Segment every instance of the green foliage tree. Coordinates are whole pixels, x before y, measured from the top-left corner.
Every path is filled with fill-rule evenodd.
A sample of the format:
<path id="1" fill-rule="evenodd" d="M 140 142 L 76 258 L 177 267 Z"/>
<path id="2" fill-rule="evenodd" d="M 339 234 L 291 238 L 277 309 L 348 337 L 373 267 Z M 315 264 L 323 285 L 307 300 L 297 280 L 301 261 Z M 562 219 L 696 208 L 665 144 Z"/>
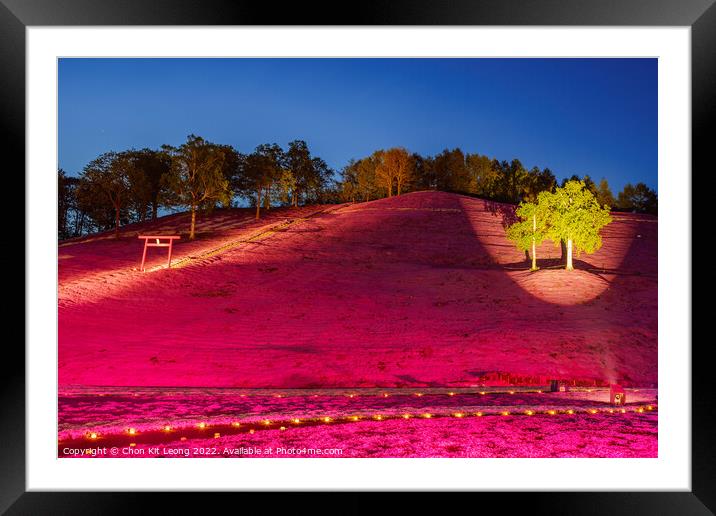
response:
<path id="1" fill-rule="evenodd" d="M 610 207 L 610 209 L 616 206 L 616 202 L 614 197 L 609 186 L 608 182 L 606 178 L 602 178 L 599 184 L 596 188 L 596 194 L 597 202 L 602 206 L 606 205 Z"/>
<path id="2" fill-rule="evenodd" d="M 643 183 L 638 183 L 634 185 L 627 183 L 619 194 L 616 205 L 619 209 L 644 213 L 657 214 L 658 210 L 658 201 L 656 192 Z"/>
<path id="3" fill-rule="evenodd" d="M 131 186 L 130 175 L 132 165 L 130 156 L 126 153 L 107 152 L 90 162 L 84 169 L 81 175 L 82 185 L 81 194 L 83 204 L 95 212 L 95 219 L 101 219 L 97 215 L 97 211 L 103 210 L 104 201 L 109 203 L 114 212 L 114 219 L 115 237 L 119 238 L 119 228 L 123 212 L 129 202 L 132 190 Z"/>
<path id="4" fill-rule="evenodd" d="M 295 176 L 292 171 L 288 169 L 283 169 L 279 178 L 279 185 L 281 201 L 285 204 L 291 202 L 293 205 L 293 200 L 296 196 L 297 181 Z"/>
<path id="5" fill-rule="evenodd" d="M 549 211 L 548 209 L 549 203 L 543 199 L 539 199 L 543 202 L 531 203 L 533 202 L 521 202 L 516 211 L 516 215 L 520 220 L 507 228 L 507 237 L 514 242 L 519 249 L 523 251 L 527 251 L 531 249 L 531 271 L 537 271 L 537 256 L 536 247 L 541 244 L 548 234 L 549 226 Z M 549 192 L 542 192 L 538 195 L 543 197 L 551 195 Z"/>
<path id="6" fill-rule="evenodd" d="M 549 214 L 547 236 L 558 246 L 562 241 L 566 242 L 567 252 L 566 270 L 573 270 L 573 254 L 575 250 L 577 254 L 583 251 L 591 254 L 603 245 L 599 231 L 612 220 L 610 215 L 608 206 L 600 206 L 592 192 L 586 188 L 584 181 L 569 180 L 552 194 L 542 193 L 539 197 L 539 203 Z"/>
<path id="7" fill-rule="evenodd" d="M 194 135 L 189 135 L 186 142 L 178 147 L 164 146 L 171 158 L 171 169 L 165 180 L 168 190 L 172 193 L 172 204 L 188 207 L 191 213 L 190 240 L 195 239 L 196 213 L 199 208 L 204 207 L 209 203 L 222 202 L 228 202 L 230 194 L 229 183 L 222 171 L 225 158 L 223 150 L 218 146 L 206 141 L 202 138 Z"/>

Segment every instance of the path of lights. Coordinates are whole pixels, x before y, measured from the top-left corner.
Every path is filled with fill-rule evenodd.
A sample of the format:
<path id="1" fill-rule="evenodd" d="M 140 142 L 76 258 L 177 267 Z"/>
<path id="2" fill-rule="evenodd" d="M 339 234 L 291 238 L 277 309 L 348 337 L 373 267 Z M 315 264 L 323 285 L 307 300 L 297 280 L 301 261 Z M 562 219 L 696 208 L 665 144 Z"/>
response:
<path id="1" fill-rule="evenodd" d="M 644 413 L 657 410 L 657 404 L 620 407 L 603 407 L 548 409 L 537 410 L 525 409 L 509 411 L 497 406 L 491 410 L 468 412 L 435 412 L 383 414 L 365 414 L 345 416 L 328 416 L 267 420 L 236 421 L 229 423 L 223 420 L 215 423 L 204 421 L 191 425 L 181 426 L 166 424 L 155 429 L 149 428 L 140 432 L 134 427 L 127 428 L 123 435 L 131 436 L 134 444 L 143 439 L 135 439 L 141 434 L 144 438 L 158 435 L 194 429 L 194 437 L 204 437 L 203 432 L 212 428 L 214 439 L 229 434 L 245 433 L 254 434 L 256 429 L 277 429 L 285 432 L 290 426 L 315 426 L 328 424 L 347 423 L 362 421 L 383 421 L 418 418 L 426 419 L 441 418 L 451 418 L 460 419 L 472 417 L 497 416 L 506 417 L 547 415 L 551 416 L 587 414 L 591 415 L 608 414 Z M 97 441 L 121 436 L 117 434 L 104 435 L 97 431 L 87 431 L 84 440 Z M 65 445 L 81 439 L 66 439 L 59 442 Z M 188 438 L 181 435 L 180 440 L 184 441 Z"/>

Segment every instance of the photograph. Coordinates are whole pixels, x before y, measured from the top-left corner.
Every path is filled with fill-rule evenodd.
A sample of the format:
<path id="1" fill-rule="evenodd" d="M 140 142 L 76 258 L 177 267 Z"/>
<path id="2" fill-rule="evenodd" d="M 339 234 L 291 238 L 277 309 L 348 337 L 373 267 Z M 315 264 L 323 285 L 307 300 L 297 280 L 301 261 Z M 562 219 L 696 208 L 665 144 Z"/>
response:
<path id="1" fill-rule="evenodd" d="M 659 213 L 659 59 L 655 57 L 364 57 L 58 57 L 57 62 L 57 207 L 57 268 L 57 457 L 61 460 L 88 458 L 254 458 L 659 458 Z"/>

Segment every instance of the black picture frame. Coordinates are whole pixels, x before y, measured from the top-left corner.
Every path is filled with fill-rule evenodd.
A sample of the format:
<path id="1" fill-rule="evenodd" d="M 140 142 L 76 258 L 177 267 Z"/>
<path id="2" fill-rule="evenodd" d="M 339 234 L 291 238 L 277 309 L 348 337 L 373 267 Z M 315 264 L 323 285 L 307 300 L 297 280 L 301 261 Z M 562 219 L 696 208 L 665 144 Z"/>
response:
<path id="1" fill-rule="evenodd" d="M 716 83 L 716 0 L 460 0 L 448 2 L 421 0 L 368 1 L 349 4 L 315 2 L 287 3 L 279 8 L 273 3 L 223 0 L 125 0 L 121 2 L 84 0 L 0 0 L 0 121 L 4 154 L 17 157 L 16 170 L 25 170 L 24 154 L 17 151 L 25 148 L 25 28 L 31 26 L 134 25 L 390 25 L 681 26 L 691 26 L 692 90 L 692 178 L 712 172 L 706 163 L 713 143 L 709 136 L 715 132 Z M 568 514 L 695 514 L 713 514 L 716 510 L 716 457 L 709 417 L 716 409 L 709 385 L 708 340 L 692 343 L 692 488 L 691 492 L 479 493 L 497 503 L 508 503 L 511 508 L 524 503 L 531 513 Z M 0 512 L 8 514 L 114 514 L 141 513 L 148 496 L 155 497 L 165 511 L 188 512 L 196 502 L 184 493 L 115 493 L 25 492 L 25 392 L 23 330 L 5 332 L 6 360 L 2 368 L 0 444 Z M 372 511 L 373 501 L 355 494 L 340 502 L 341 513 Z M 330 496 L 316 494 L 299 498 L 298 507 L 333 506 Z M 10 237 L 18 243 L 25 240 L 18 227 Z M 217 508 L 227 495 L 214 493 L 212 500 Z M 5 265 L 10 266 L 9 258 L 2 258 Z M 5 299 L 3 305 L 17 302 Z"/>

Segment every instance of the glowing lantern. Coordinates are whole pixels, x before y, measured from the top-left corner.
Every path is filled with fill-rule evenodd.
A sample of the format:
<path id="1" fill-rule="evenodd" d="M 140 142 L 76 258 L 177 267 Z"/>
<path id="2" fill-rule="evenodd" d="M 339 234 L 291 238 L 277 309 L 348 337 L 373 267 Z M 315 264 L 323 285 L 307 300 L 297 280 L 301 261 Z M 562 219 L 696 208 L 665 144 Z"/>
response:
<path id="1" fill-rule="evenodd" d="M 331 422 L 331 418 L 329 417 L 324 417 L 323 420 L 326 424 L 327 423 Z"/>
<path id="2" fill-rule="evenodd" d="M 129 428 L 127 431 L 128 434 L 131 435 L 136 435 L 136 433 L 137 433 L 135 428 Z"/>
<path id="3" fill-rule="evenodd" d="M 623 406 L 626 402 L 626 398 L 624 389 L 620 386 L 616 384 L 612 384 L 610 387 L 610 404 L 617 406 Z"/>
<path id="4" fill-rule="evenodd" d="M 201 429 L 205 429 L 207 426 L 208 425 L 204 422 L 199 422 L 197 426 Z"/>
<path id="5" fill-rule="evenodd" d="M 449 396 L 453 396 L 456 394 L 453 392 L 449 392 L 448 394 Z"/>
<path id="6" fill-rule="evenodd" d="M 268 426 L 269 425 L 271 424 L 271 421 L 267 419 L 262 421 L 263 424 Z"/>
<path id="7" fill-rule="evenodd" d="M 419 393 L 416 393 L 414 394 L 418 397 L 420 397 L 424 394 L 417 392 Z"/>
<path id="8" fill-rule="evenodd" d="M 475 415 L 478 417 L 482 417 L 483 415 L 483 413 L 481 412 L 477 412 Z"/>
<path id="9" fill-rule="evenodd" d="M 351 419 L 353 421 L 358 421 L 360 419 L 359 416 L 352 416 Z"/>
<path id="10" fill-rule="evenodd" d="M 250 429 L 249 432 L 250 434 L 254 434 L 255 432 L 255 430 L 254 429 Z"/>
<path id="11" fill-rule="evenodd" d="M 240 427 L 242 423 L 234 421 L 236 422 L 232 422 L 232 426 L 236 427 Z"/>
<path id="12" fill-rule="evenodd" d="M 407 419 L 411 418 L 411 415 L 409 414 L 403 414 L 403 416 L 401 416 L 405 419 Z"/>
<path id="13" fill-rule="evenodd" d="M 292 421 L 294 424 L 298 424 L 300 423 L 300 419 L 296 418 L 292 419 Z"/>
<path id="14" fill-rule="evenodd" d="M 281 431 L 285 431 L 286 429 L 286 427 L 285 426 L 281 426 L 280 429 Z"/>
<path id="15" fill-rule="evenodd" d="M 427 413 L 423 414 L 423 417 L 426 418 L 431 418 L 432 416 L 431 414 Z"/>
<path id="16" fill-rule="evenodd" d="M 220 437 L 220 433 L 216 432 L 215 434 L 214 432 L 214 438 L 218 438 Z"/>
<path id="17" fill-rule="evenodd" d="M 459 413 L 454 413 L 453 416 L 457 418 L 461 418 L 465 415 L 463 413 L 457 412 Z"/>
<path id="18" fill-rule="evenodd" d="M 375 414 L 374 419 L 379 421 L 382 420 L 382 416 L 380 415 L 376 415 Z"/>
<path id="19" fill-rule="evenodd" d="M 91 439 L 93 439 L 93 440 L 98 438 L 98 434 L 94 432 L 92 432 L 87 436 Z"/>
<path id="20" fill-rule="evenodd" d="M 501 414 L 501 415 L 506 416 L 510 415 L 510 412 L 508 411 L 503 411 Z"/>
<path id="21" fill-rule="evenodd" d="M 168 432 L 172 430 L 171 426 L 167 425 L 165 426 L 164 426 L 163 430 L 166 432 Z"/>
<path id="22" fill-rule="evenodd" d="M 530 416 L 534 414 L 535 413 L 531 410 L 526 410 L 525 413 L 526 415 Z"/>
<path id="23" fill-rule="evenodd" d="M 555 415 L 556 413 L 556 411 L 554 410 L 549 410 L 546 412 L 550 415 Z"/>

